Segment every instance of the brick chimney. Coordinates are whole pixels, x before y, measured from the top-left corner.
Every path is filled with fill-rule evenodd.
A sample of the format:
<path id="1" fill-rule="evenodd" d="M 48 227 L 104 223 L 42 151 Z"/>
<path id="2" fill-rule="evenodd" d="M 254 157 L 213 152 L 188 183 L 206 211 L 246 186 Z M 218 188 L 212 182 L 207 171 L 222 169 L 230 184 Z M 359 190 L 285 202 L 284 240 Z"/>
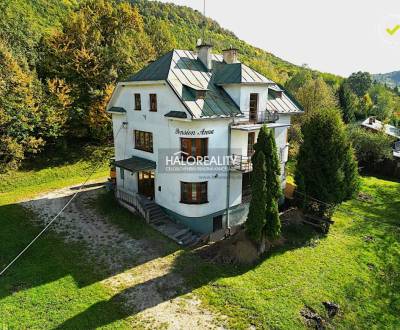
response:
<path id="1" fill-rule="evenodd" d="M 231 46 L 230 48 L 223 50 L 223 58 L 225 63 L 228 64 L 238 63 L 238 49 L 234 48 Z"/>
<path id="2" fill-rule="evenodd" d="M 212 45 L 210 44 L 205 43 L 200 40 L 199 41 L 197 47 L 198 58 L 204 65 L 208 70 L 211 70 L 212 68 Z"/>

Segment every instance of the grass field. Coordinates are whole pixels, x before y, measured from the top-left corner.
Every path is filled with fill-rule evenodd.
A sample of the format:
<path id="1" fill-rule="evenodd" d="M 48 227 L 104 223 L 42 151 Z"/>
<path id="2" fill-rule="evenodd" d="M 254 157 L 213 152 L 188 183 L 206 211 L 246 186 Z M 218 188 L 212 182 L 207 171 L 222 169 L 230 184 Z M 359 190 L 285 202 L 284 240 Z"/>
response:
<path id="1" fill-rule="evenodd" d="M 400 329 L 400 184 L 369 177 L 363 179 L 363 192 L 371 196 L 371 201 L 364 201 L 353 200 L 341 206 L 334 216 L 335 223 L 327 237 L 317 235 L 304 241 L 301 236 L 286 232 L 289 242 L 285 247 L 274 250 L 267 258 L 251 269 L 237 269 L 230 267 L 209 266 L 194 270 L 190 266 L 194 262 L 186 262 L 187 275 L 193 286 L 199 288 L 194 291 L 211 307 L 229 316 L 229 324 L 234 328 L 246 328 L 250 325 L 268 329 L 295 329 L 305 327 L 300 312 L 306 305 L 313 308 L 321 315 L 327 317 L 322 302 L 327 301 L 338 303 L 342 312 L 327 324 L 340 329 Z M 310 235 L 305 233 L 304 238 Z"/>
<path id="2" fill-rule="evenodd" d="M 48 329 L 53 328 L 100 301 L 112 297 L 112 293 L 99 282 L 98 274 L 94 270 L 82 257 L 82 246 L 64 243 L 61 238 L 50 232 L 45 234 L 24 257 L 19 260 L 0 280 L 0 329 Z M 0 176 L 0 265 L 1 269 L 14 257 L 21 251 L 41 229 L 31 223 L 34 215 L 15 202 L 19 200 L 29 198 L 39 193 L 70 185 L 82 183 L 93 168 L 93 164 L 88 161 L 72 161 L 67 164 L 59 165 L 49 168 L 12 172 Z M 90 328 L 95 320 L 109 319 L 111 315 L 117 319 L 121 312 L 118 303 L 110 303 L 108 310 L 101 315 L 95 315 L 72 327 L 76 329 Z M 107 176 L 107 166 L 103 165 L 95 172 L 92 178 L 98 178 Z M 124 321 L 116 321 L 105 326 L 113 329 L 128 327 Z"/>
<path id="3" fill-rule="evenodd" d="M 223 266 L 207 263 L 191 252 L 183 251 L 176 253 L 175 270 L 183 275 L 192 291 L 212 310 L 228 316 L 228 325 L 233 328 L 245 329 L 251 325 L 267 329 L 291 329 L 306 328 L 299 311 L 306 305 L 313 308 L 322 316 L 327 317 L 321 302 L 332 301 L 340 305 L 340 314 L 327 323 L 339 329 L 400 329 L 400 184 L 371 177 L 365 177 L 362 189 L 368 198 L 364 201 L 354 200 L 342 205 L 334 216 L 335 222 L 328 236 L 321 236 L 306 228 L 289 228 L 285 230 L 287 245 L 275 249 L 258 264 L 250 267 Z M 54 328 L 69 320 L 68 325 L 74 329 L 90 328 L 95 324 L 104 328 L 123 329 L 132 326 L 112 292 L 100 282 L 101 276 L 82 255 L 81 251 L 84 247 L 77 244 L 66 244 L 56 234 L 48 233 L 4 276 L 0 278 L 0 327 L 46 329 Z M 4 265 L 23 248 L 38 231 L 30 219 L 34 216 L 15 202 L 45 191 L 82 182 L 90 169 L 90 162 L 77 161 L 48 168 L 16 172 L 0 177 L 0 267 Z M 102 194 L 97 202 L 97 207 L 114 224 L 134 238 L 138 235 L 155 235 L 147 226 L 131 222 L 134 217 L 116 209 L 116 205 Z M 94 177 L 104 177 L 107 171 L 106 165 L 98 170 Z M 104 310 L 93 308 L 105 301 L 109 302 Z M 172 245 L 166 244 L 166 249 L 173 249 Z"/>

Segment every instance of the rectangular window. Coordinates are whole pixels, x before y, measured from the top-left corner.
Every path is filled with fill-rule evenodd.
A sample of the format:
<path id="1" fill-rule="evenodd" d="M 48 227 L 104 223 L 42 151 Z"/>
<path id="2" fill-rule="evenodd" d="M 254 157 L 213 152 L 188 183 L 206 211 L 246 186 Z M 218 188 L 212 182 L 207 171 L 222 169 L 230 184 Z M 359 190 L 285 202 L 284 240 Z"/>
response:
<path id="1" fill-rule="evenodd" d="M 124 174 L 125 170 L 121 168 L 120 169 L 120 179 L 123 180 L 124 180 Z"/>
<path id="2" fill-rule="evenodd" d="M 152 133 L 136 130 L 134 131 L 135 149 L 153 153 L 153 137 Z"/>
<path id="3" fill-rule="evenodd" d="M 185 161 L 189 156 L 196 157 L 204 157 L 208 156 L 208 138 L 181 138 L 181 145 L 182 157 Z"/>
<path id="4" fill-rule="evenodd" d="M 255 132 L 249 132 L 248 135 L 248 147 L 247 156 L 250 157 L 252 156 L 254 152 L 255 136 Z"/>
<path id="5" fill-rule="evenodd" d="M 257 93 L 251 93 L 250 96 L 250 100 L 249 117 L 250 121 L 257 121 L 258 103 L 259 94 Z"/>
<path id="6" fill-rule="evenodd" d="M 207 203 L 208 201 L 207 182 L 190 183 L 186 182 L 181 182 L 181 203 L 190 204 L 200 204 Z"/>
<path id="7" fill-rule="evenodd" d="M 155 94 L 150 94 L 150 111 L 155 112 L 157 112 L 157 95 Z"/>
<path id="8" fill-rule="evenodd" d="M 134 94 L 135 100 L 135 109 L 136 111 L 140 111 L 141 109 L 141 94 L 134 93 L 136 94 Z"/>

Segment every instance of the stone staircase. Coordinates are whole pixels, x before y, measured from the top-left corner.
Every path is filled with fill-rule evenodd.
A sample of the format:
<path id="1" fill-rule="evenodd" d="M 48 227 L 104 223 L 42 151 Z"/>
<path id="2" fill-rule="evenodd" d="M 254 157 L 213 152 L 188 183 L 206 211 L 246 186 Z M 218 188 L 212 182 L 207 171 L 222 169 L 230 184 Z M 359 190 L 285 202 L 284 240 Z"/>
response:
<path id="1" fill-rule="evenodd" d="M 141 205 L 143 206 L 146 211 L 148 215 L 148 221 L 151 226 L 164 235 L 168 237 L 176 242 L 180 245 L 188 247 L 196 245 L 200 241 L 200 237 L 194 233 L 187 227 L 181 224 L 175 223 L 163 210 L 160 206 L 153 201 L 139 195 Z"/>

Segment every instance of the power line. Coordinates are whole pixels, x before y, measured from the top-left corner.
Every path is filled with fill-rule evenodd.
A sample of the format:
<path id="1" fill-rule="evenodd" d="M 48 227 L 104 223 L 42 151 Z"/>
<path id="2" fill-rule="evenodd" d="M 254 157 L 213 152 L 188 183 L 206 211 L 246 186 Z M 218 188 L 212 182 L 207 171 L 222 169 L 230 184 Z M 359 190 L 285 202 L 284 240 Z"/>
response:
<path id="1" fill-rule="evenodd" d="M 20 253 L 0 272 L 0 276 L 2 276 L 20 257 L 36 242 L 63 212 L 71 203 L 81 191 L 82 189 L 86 184 L 95 172 L 101 165 L 101 161 L 95 166 L 94 166 L 92 171 L 83 183 L 79 188 L 77 192 L 72 196 L 64 206 L 57 214 L 45 227 Z M 115 139 L 117 138 L 123 126 L 121 126 L 118 131 L 115 137 Z"/>

